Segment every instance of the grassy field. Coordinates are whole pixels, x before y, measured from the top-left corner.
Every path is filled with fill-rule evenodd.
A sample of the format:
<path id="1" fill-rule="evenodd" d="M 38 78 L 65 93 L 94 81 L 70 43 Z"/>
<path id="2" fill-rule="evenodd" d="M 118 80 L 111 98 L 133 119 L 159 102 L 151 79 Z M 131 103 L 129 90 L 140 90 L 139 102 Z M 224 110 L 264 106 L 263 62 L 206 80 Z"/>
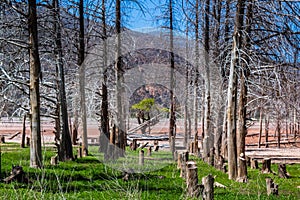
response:
<path id="1" fill-rule="evenodd" d="M 185 187 L 185 183 L 179 176 L 180 172 L 176 167 L 176 163 L 169 164 L 158 170 L 136 174 L 127 182 L 122 180 L 122 172 L 109 167 L 100 162 L 97 156 L 90 156 L 74 161 L 65 162 L 55 166 L 50 166 L 50 157 L 55 154 L 52 148 L 45 149 L 44 154 L 44 168 L 39 170 L 29 168 L 29 148 L 20 149 L 18 144 L 1 144 L 2 152 L 1 179 L 9 175 L 12 165 L 21 165 L 32 183 L 27 184 L 19 183 L 15 183 L 8 184 L 0 183 L 0 199 L 64 199 L 159 199 L 186 199 Z M 219 188 L 215 188 L 215 199 L 293 199 L 297 200 L 300 199 L 300 189 L 296 187 L 300 185 L 300 165 L 288 165 L 287 170 L 291 175 L 290 179 L 279 179 L 276 174 L 262 174 L 257 170 L 248 169 L 249 175 L 249 183 L 238 183 L 227 179 L 227 175 L 207 165 L 200 160 L 194 158 L 197 162 L 198 167 L 199 181 L 204 176 L 210 174 L 214 175 L 216 181 L 226 186 L 226 189 Z M 279 184 L 279 196 L 266 196 L 265 177 L 270 177 L 274 179 L 275 183 Z M 272 170 L 277 173 L 277 165 L 274 164 Z M 135 155 L 135 152 L 128 152 L 129 155 Z M 162 156 L 165 156 L 165 152 L 161 152 Z"/>

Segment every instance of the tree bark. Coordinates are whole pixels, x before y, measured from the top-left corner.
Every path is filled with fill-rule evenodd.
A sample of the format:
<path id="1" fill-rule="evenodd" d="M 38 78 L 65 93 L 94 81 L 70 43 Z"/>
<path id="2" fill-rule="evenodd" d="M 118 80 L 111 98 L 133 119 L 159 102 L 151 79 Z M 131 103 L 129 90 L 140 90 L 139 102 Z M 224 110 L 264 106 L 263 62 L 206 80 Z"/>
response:
<path id="1" fill-rule="evenodd" d="M 170 107 L 169 136 L 169 141 L 171 149 L 173 157 L 174 159 L 174 155 L 175 145 L 173 147 L 173 143 L 175 143 L 176 128 L 175 109 L 175 97 L 174 93 L 175 85 L 175 65 L 173 47 L 174 49 L 173 38 L 173 0 L 169 0 L 169 28 L 170 38 L 169 42 L 170 48 Z M 172 139 L 173 136 L 174 142 Z"/>
<path id="2" fill-rule="evenodd" d="M 262 147 L 261 146 L 262 131 L 262 125 L 263 119 L 262 114 L 263 116 L 263 112 L 262 108 L 260 108 L 260 112 L 259 125 L 259 133 L 258 144 L 258 148 Z"/>
<path id="3" fill-rule="evenodd" d="M 265 147 L 268 148 L 269 146 L 268 144 L 269 140 L 268 142 L 268 137 L 269 133 L 268 135 L 269 131 L 269 115 L 267 114 L 265 118 L 265 123 L 264 124 L 265 128 L 264 126 L 265 130 Z"/>
<path id="4" fill-rule="evenodd" d="M 204 51 L 205 73 L 205 98 L 204 102 L 205 106 L 204 111 L 204 128 L 203 149 L 203 158 L 207 163 L 208 161 L 208 157 L 210 153 L 210 149 L 213 148 L 214 140 L 214 136 L 211 129 L 211 90 L 210 76 L 209 55 L 209 49 L 210 51 L 209 42 L 209 24 L 210 4 L 210 0 L 206 0 L 205 6 L 205 10 L 204 21 L 205 21 L 204 28 L 204 45 L 205 53 Z M 212 164 L 214 163 L 210 163 L 208 164 Z"/>
<path id="5" fill-rule="evenodd" d="M 58 75 L 58 79 L 59 103 L 59 109 L 60 141 L 58 152 L 59 158 L 62 161 L 73 159 L 73 153 L 71 137 L 69 129 L 68 116 L 67 104 L 66 100 L 65 83 L 63 61 L 62 45 L 61 41 L 60 12 L 59 4 L 58 0 L 53 0 L 53 7 L 55 10 L 54 15 L 55 23 L 54 21 L 55 42 L 55 48 L 54 52 L 56 57 L 56 63 Z"/>
<path id="6" fill-rule="evenodd" d="M 86 114 L 85 89 L 85 66 L 84 62 L 85 56 L 85 50 L 84 23 L 84 2 L 85 1 L 81 0 L 79 2 L 79 52 L 78 63 L 80 67 L 79 70 L 79 75 L 80 99 L 81 116 L 82 124 L 82 142 L 83 156 L 87 156 L 88 154 L 87 130 L 87 118 Z"/>
<path id="7" fill-rule="evenodd" d="M 35 0 L 28 0 L 28 8 L 29 12 L 28 19 L 29 40 L 30 68 L 30 112 L 31 132 L 30 155 L 30 167 L 35 168 L 41 168 L 43 164 L 42 159 L 41 139 L 40 116 L 40 98 L 39 83 L 39 79 L 41 76 L 41 67 L 38 48 L 38 40 L 37 17 L 37 8 Z"/>
<path id="8" fill-rule="evenodd" d="M 236 131 L 236 121 L 237 87 L 237 67 L 239 64 L 239 55 L 238 51 L 240 50 L 242 41 L 241 39 L 242 35 L 242 30 L 244 14 L 244 6 L 245 2 L 242 0 L 238 0 L 237 4 L 237 8 L 235 21 L 235 25 L 233 39 L 233 43 L 231 59 L 230 70 L 228 89 L 228 95 L 227 99 L 228 103 L 227 110 L 227 115 L 228 137 L 228 173 L 229 179 L 236 179 L 238 174 L 237 169 L 237 154 Z"/>
<path id="9" fill-rule="evenodd" d="M 200 188 L 198 184 L 198 172 L 197 174 L 198 169 L 195 162 L 190 162 L 192 161 L 188 162 L 187 163 L 187 178 L 186 182 L 187 186 L 187 193 L 188 197 L 195 198 L 199 197 L 201 190 L 200 192 Z"/>
<path id="10" fill-rule="evenodd" d="M 126 135 L 125 130 L 124 111 L 122 103 L 123 103 L 124 87 L 123 89 L 124 78 L 122 66 L 121 49 L 121 2 L 120 0 L 116 0 L 115 16 L 116 18 L 115 22 L 116 30 L 116 42 L 115 59 L 116 63 L 115 66 L 116 88 L 116 100 L 117 106 L 116 104 L 117 110 L 116 112 L 117 116 L 117 122 L 118 130 L 116 139 L 117 141 L 116 143 L 119 150 L 117 157 L 122 156 L 120 157 L 124 156 Z"/>
<path id="11" fill-rule="evenodd" d="M 23 122 L 22 135 L 21 144 L 21 148 L 25 148 L 25 144 L 26 130 L 26 115 L 27 115 L 26 113 L 23 117 Z"/>
<path id="12" fill-rule="evenodd" d="M 202 178 L 202 183 L 204 187 L 202 194 L 202 199 L 205 200 L 213 200 L 214 198 L 214 178 L 211 174 L 207 176 Z"/>
<path id="13" fill-rule="evenodd" d="M 108 67 L 107 64 L 107 38 L 106 17 L 106 0 L 102 0 L 102 9 L 101 13 L 102 19 L 103 49 L 103 69 L 105 69 L 103 72 L 102 92 L 101 113 L 101 123 L 100 144 L 100 148 L 103 153 L 104 151 L 104 158 L 106 158 L 107 157 L 109 140 L 110 139 L 109 122 L 108 103 L 108 99 L 107 78 L 107 72 L 106 68 Z"/>

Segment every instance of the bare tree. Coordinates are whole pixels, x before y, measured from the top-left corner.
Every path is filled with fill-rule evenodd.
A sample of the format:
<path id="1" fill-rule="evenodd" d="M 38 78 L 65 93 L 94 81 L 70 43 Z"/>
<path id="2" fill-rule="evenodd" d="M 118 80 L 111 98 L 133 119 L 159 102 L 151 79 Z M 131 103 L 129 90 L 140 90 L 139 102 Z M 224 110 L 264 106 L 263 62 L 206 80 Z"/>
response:
<path id="1" fill-rule="evenodd" d="M 43 164 L 42 159 L 41 139 L 40 116 L 40 99 L 39 84 L 39 80 L 41 76 L 41 67 L 39 55 L 38 44 L 38 39 L 37 16 L 37 8 L 35 0 L 28 0 L 28 19 L 29 41 L 30 67 L 30 117 L 31 125 L 30 156 L 30 166 L 34 168 L 41 168 Z"/>
<path id="2" fill-rule="evenodd" d="M 84 62 L 85 56 L 85 41 L 84 34 L 85 30 L 84 23 L 84 2 L 85 1 L 81 0 L 79 2 L 79 41 L 78 64 L 80 67 L 79 72 L 79 76 L 80 84 L 79 82 L 80 92 L 80 103 L 81 111 L 80 109 L 81 114 L 82 126 L 82 145 L 83 155 L 86 156 L 88 155 L 88 151 L 87 132 L 87 123 L 86 106 L 86 102 L 85 97 L 86 99 L 85 90 L 85 66 Z"/>
<path id="3" fill-rule="evenodd" d="M 53 0 L 54 18 L 54 33 L 56 34 L 55 39 L 55 48 L 54 53 L 56 57 L 56 64 L 58 75 L 58 83 L 59 103 L 58 101 L 59 107 L 59 121 L 60 129 L 59 127 L 60 134 L 58 150 L 59 158 L 62 161 L 73 159 L 73 155 L 72 144 L 69 128 L 68 114 L 66 98 L 65 85 L 65 78 L 63 62 L 63 56 L 61 38 L 61 26 L 60 11 L 59 0 Z"/>
<path id="4" fill-rule="evenodd" d="M 231 58 L 230 71 L 228 89 L 228 95 L 227 99 L 228 103 L 227 108 L 227 123 L 228 133 L 227 131 L 228 139 L 228 173 L 229 179 L 237 179 L 237 153 L 236 132 L 236 128 L 237 94 L 237 69 L 240 64 L 239 61 L 239 55 L 238 51 L 241 49 L 241 45 L 242 41 L 241 39 L 244 14 L 244 0 L 238 0 L 237 5 L 237 9 L 236 13 L 234 33 L 233 38 L 233 42 Z"/>

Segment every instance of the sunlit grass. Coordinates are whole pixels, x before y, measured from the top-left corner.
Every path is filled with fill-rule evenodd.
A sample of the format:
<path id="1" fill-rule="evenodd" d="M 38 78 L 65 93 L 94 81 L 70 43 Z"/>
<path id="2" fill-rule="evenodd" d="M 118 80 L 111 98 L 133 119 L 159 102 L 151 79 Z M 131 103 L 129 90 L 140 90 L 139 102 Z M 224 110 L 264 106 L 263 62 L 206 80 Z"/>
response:
<path id="1" fill-rule="evenodd" d="M 0 183 L 0 199 L 88 199 L 186 199 L 185 184 L 184 180 L 179 177 L 179 171 L 175 162 L 170 160 L 172 164 L 168 164 L 154 171 L 144 171 L 130 176 L 129 181 L 122 181 L 123 176 L 121 171 L 116 170 L 116 166 L 112 167 L 106 164 L 103 164 L 98 156 L 90 156 L 73 161 L 61 162 L 56 166 L 50 166 L 50 157 L 56 154 L 53 148 L 49 147 L 43 150 L 44 165 L 44 169 L 29 169 L 29 148 L 21 149 L 18 144 L 1 144 L 2 155 L 1 178 L 8 176 L 11 169 L 11 165 L 22 165 L 26 174 L 32 182 L 28 184 L 18 183 L 14 183 L 8 184 Z M 219 188 L 215 188 L 215 199 L 300 199 L 300 189 L 296 188 L 300 185 L 300 165 L 287 165 L 287 170 L 291 175 L 290 179 L 279 179 L 276 174 L 261 174 L 259 170 L 248 170 L 249 174 L 249 183 L 238 183 L 228 179 L 228 175 L 213 168 L 204 163 L 200 160 L 192 157 L 192 159 L 197 160 L 199 180 L 201 181 L 202 177 L 212 174 L 216 181 L 226 186 L 226 189 Z M 267 196 L 265 180 L 266 177 L 271 177 L 279 186 L 279 197 Z M 115 165 L 123 165 L 127 162 L 131 165 L 137 165 L 137 161 L 138 152 L 130 151 L 126 151 L 127 159 L 133 158 L 130 162 L 124 158 L 119 159 Z M 168 152 L 160 151 L 152 154 L 153 158 L 164 159 L 170 158 Z M 273 164 L 271 169 L 277 174 L 277 165 Z M 154 166 L 149 165 L 149 169 Z M 147 160 L 144 165 L 147 166 Z"/>

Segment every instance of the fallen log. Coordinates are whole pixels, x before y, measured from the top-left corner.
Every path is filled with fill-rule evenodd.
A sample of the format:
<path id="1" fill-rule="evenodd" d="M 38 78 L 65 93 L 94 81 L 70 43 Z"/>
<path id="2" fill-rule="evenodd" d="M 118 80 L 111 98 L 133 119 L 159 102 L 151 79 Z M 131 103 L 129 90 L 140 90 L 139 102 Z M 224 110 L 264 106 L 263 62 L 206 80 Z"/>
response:
<path id="1" fill-rule="evenodd" d="M 21 134 L 21 132 L 17 132 L 9 138 L 7 139 L 11 140 L 20 134 Z"/>
<path id="2" fill-rule="evenodd" d="M 7 184 L 12 182 L 15 181 L 22 183 L 29 183 L 29 179 L 26 177 L 24 172 L 22 166 L 14 166 L 13 164 L 12 168 L 11 175 L 4 179 L 2 180 Z"/>

